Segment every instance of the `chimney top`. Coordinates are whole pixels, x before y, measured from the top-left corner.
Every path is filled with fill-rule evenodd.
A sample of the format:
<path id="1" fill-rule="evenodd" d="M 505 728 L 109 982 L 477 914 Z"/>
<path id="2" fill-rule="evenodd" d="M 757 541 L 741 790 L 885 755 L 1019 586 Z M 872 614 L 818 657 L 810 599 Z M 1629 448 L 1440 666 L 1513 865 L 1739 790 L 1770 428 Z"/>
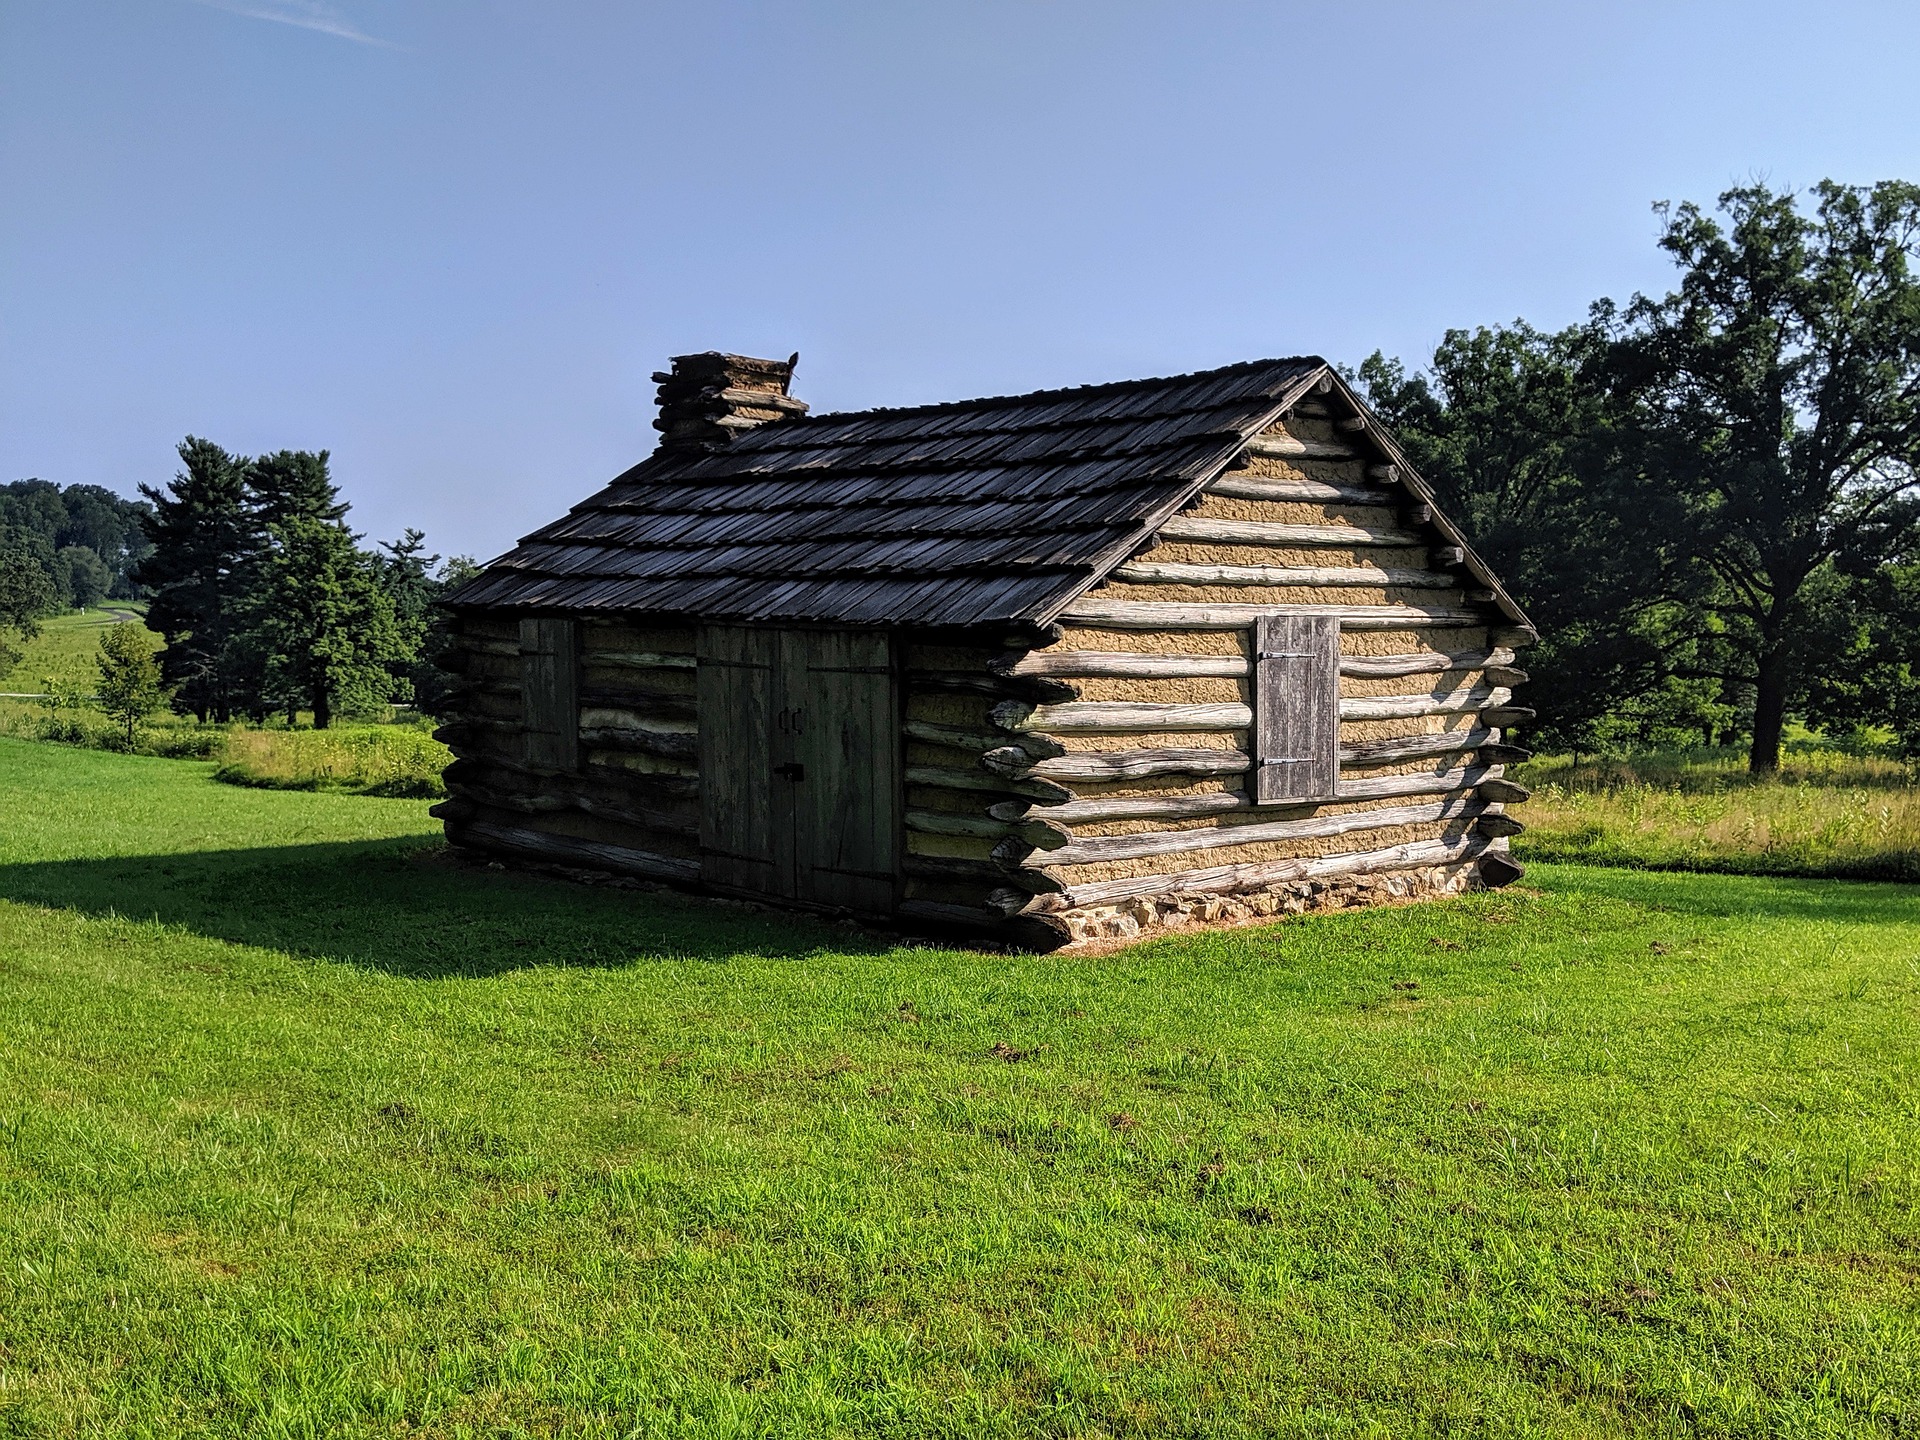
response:
<path id="1" fill-rule="evenodd" d="M 737 432 L 808 412 L 808 406 L 786 394 L 799 353 L 782 362 L 711 351 L 671 358 L 671 371 L 657 373 L 659 414 L 653 424 L 662 434 L 661 449 L 689 449 L 725 445 Z"/>

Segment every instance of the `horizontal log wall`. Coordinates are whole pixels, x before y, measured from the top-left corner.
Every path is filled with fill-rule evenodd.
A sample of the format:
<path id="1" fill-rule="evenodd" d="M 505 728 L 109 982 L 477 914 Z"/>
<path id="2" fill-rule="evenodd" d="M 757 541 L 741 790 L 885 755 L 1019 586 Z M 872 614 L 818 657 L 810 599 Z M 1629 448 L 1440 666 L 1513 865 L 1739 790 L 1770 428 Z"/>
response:
<path id="1" fill-rule="evenodd" d="M 1070 835 L 1050 820 L 1050 809 L 1073 798 L 1074 791 L 1044 777 L 1020 773 L 1035 763 L 1065 753 L 1065 747 L 1047 735 L 1010 733 L 992 718 L 1002 706 L 1024 709 L 1072 696 L 1074 689 L 1048 677 L 1013 675 L 994 663 L 1004 654 L 1004 637 L 997 631 L 955 638 L 903 636 L 899 644 L 905 756 L 902 910 L 905 916 L 931 922 L 996 926 L 1038 894 L 1059 890 L 1058 882 L 1021 863 L 1022 857 L 1064 847 Z M 1012 763 L 989 767 L 985 755 L 1010 751 Z"/>
<path id="2" fill-rule="evenodd" d="M 440 732 L 457 756 L 447 775 L 449 799 L 436 808 L 454 841 L 518 856 L 685 883 L 698 879 L 699 794 L 694 686 L 694 633 L 691 626 L 630 624 L 601 620 L 580 621 L 579 768 L 565 771 L 527 763 L 522 736 L 518 621 L 516 617 L 472 612 L 459 616 L 453 662 L 459 675 L 460 713 Z"/>
<path id="3" fill-rule="evenodd" d="M 1331 417 L 1295 415 L 1249 447 L 1244 464 L 1212 481 L 1199 501 L 1161 527 L 1153 544 L 1064 611 L 1059 643 L 991 658 L 994 673 L 1073 685 L 1073 699 L 1000 703 L 987 716 L 1007 742 L 981 757 L 988 770 L 1068 788 L 1073 798 L 1054 805 L 1018 800 L 995 803 L 988 815 L 1009 826 L 1041 816 L 1068 836 L 1066 844 L 1025 847 L 1026 837 L 1008 834 L 993 846 L 1000 863 L 1039 870 L 1061 887 L 1044 905 L 1095 905 L 1155 892 L 1259 887 L 1301 879 L 1454 863 L 1495 852 L 1519 826 L 1504 810 L 1527 796 L 1504 772 L 1515 755 L 1495 722 L 1517 718 L 1512 689 L 1525 681 L 1516 650 L 1534 637 L 1495 611 L 1455 545 L 1364 437 L 1337 427 Z M 1315 806 L 1256 806 L 1246 790 L 1252 702 L 1248 635 L 1255 616 L 1276 610 L 1340 618 L 1340 774 L 1335 801 Z M 1036 738 L 1054 741 L 1061 753 L 1035 756 Z"/>

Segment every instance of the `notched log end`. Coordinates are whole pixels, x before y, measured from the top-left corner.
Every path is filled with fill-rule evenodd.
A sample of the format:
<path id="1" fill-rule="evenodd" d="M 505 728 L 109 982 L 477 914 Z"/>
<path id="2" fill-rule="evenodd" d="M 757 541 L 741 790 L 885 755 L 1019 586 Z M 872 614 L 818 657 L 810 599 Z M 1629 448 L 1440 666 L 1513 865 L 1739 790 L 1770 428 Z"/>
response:
<path id="1" fill-rule="evenodd" d="M 1479 747 L 1477 752 L 1483 761 L 1490 764 L 1519 764 L 1532 758 L 1532 752 L 1522 747 L 1503 743 L 1489 743 Z"/>
<path id="2" fill-rule="evenodd" d="M 1002 641 L 1011 649 L 1026 650 L 1044 648 L 1058 643 L 1065 638 L 1065 628 L 1056 622 L 1013 622 Z"/>
<path id="3" fill-rule="evenodd" d="M 1481 722 L 1492 727 L 1505 728 L 1517 725 L 1524 725 L 1536 719 L 1536 711 L 1528 707 L 1508 706 L 1500 706 L 1485 710 L 1480 713 Z"/>
<path id="4" fill-rule="evenodd" d="M 980 756 L 981 766 L 992 773 L 1015 779 L 1024 778 L 1036 759 L 1026 749 L 1010 745 L 987 751 Z"/>
<path id="5" fill-rule="evenodd" d="M 1477 793 L 1489 801 L 1505 804 L 1510 803 L 1522 803 L 1530 798 L 1530 791 L 1526 787 L 1507 779 L 1499 778 L 1483 782 L 1477 788 Z"/>
<path id="6" fill-rule="evenodd" d="M 1032 841 L 1022 836 L 1010 836 L 996 843 L 990 852 L 993 862 L 1006 869 L 1019 869 L 1037 847 Z"/>
<path id="7" fill-rule="evenodd" d="M 1019 731 L 1035 712 L 1036 706 L 1025 701 L 1010 700 L 997 703 L 989 712 L 992 723 L 1007 731 Z"/>

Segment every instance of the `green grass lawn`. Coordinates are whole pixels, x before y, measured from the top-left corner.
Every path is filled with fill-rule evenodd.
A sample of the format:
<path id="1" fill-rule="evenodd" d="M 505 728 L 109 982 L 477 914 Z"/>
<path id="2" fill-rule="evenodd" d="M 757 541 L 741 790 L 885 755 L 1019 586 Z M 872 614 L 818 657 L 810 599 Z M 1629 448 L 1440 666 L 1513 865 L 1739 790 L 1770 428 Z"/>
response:
<path id="1" fill-rule="evenodd" d="M 0 740 L 0 1435 L 289 1436 L 956 1435 L 1920 1435 L 1920 894 L 1896 886 L 1539 867 L 1536 889 L 1168 940 L 1100 957 L 1022 957 L 899 947 L 806 921 L 446 864 L 421 802 L 237 789 L 210 782 L 211 767 Z"/>

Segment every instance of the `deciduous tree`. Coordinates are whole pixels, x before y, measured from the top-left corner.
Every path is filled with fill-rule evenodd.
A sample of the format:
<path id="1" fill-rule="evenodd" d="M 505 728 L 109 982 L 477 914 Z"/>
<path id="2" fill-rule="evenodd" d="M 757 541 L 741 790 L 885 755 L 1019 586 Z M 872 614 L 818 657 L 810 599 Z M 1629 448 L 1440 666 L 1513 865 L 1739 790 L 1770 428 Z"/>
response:
<path id="1" fill-rule="evenodd" d="M 123 727 L 126 749 L 134 749 L 138 724 L 165 704 L 160 671 L 146 627 L 136 622 L 126 622 L 110 627 L 101 637 L 96 662 L 100 677 L 97 702 L 105 713 Z"/>
<path id="2" fill-rule="evenodd" d="M 1548 334 L 1517 320 L 1509 327 L 1448 331 L 1423 373 L 1412 374 L 1377 352 L 1357 372 L 1370 404 L 1395 434 L 1437 497 L 1541 629 L 1542 645 L 1528 652 L 1529 702 L 1540 711 L 1540 740 L 1579 749 L 1597 745 L 1627 711 L 1638 711 L 1643 725 L 1664 714 L 1675 662 L 1690 650 L 1683 580 L 1645 540 L 1659 529 L 1660 507 L 1624 491 L 1620 477 L 1631 474 L 1642 437 L 1622 416 L 1596 373 L 1605 343 L 1587 326 Z"/>
<path id="3" fill-rule="evenodd" d="M 31 640 L 39 634 L 39 620 L 55 608 L 57 601 L 52 584 L 39 558 L 23 539 L 0 529 L 0 676 L 8 673 L 22 658 L 23 653 L 12 641 Z"/>
<path id="4" fill-rule="evenodd" d="M 1640 474 L 1641 504 L 1678 502 L 1683 512 L 1659 531 L 1679 562 L 1704 573 L 1696 602 L 1719 626 L 1727 662 L 1719 672 L 1729 686 L 1752 686 L 1751 770 L 1775 770 L 1786 713 L 1842 661 L 1835 650 L 1835 575 L 1843 559 L 1854 573 L 1868 573 L 1913 543 L 1915 515 L 1900 503 L 1915 485 L 1920 445 L 1920 186 L 1895 181 L 1862 188 L 1825 182 L 1814 189 L 1810 214 L 1795 194 L 1749 185 L 1721 196 L 1722 221 L 1690 203 L 1667 209 L 1661 245 L 1683 270 L 1679 289 L 1657 299 L 1639 295 L 1619 313 L 1603 305 L 1595 318 L 1609 336 L 1612 387 L 1633 401 L 1664 462 Z"/>

